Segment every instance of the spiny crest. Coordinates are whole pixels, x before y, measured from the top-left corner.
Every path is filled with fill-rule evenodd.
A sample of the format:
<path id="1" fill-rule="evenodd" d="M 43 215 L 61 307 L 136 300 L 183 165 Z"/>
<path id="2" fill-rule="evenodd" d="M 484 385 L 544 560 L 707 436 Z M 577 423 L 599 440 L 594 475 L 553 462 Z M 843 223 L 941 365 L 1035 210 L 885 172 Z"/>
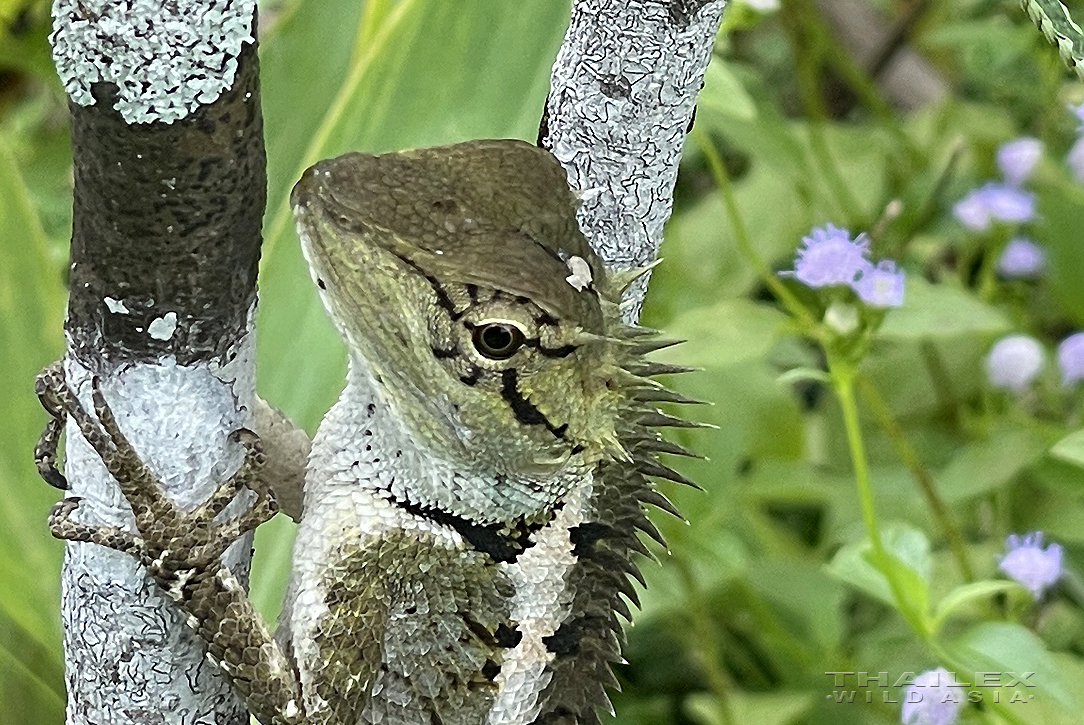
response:
<path id="1" fill-rule="evenodd" d="M 640 606 L 633 580 L 644 583 L 633 554 L 652 555 L 639 536 L 640 532 L 665 547 L 663 536 L 645 514 L 645 504 L 680 517 L 676 507 L 653 485 L 651 478 L 663 478 L 692 486 L 696 485 L 658 459 L 659 454 L 698 457 L 683 447 L 664 439 L 655 428 L 662 426 L 703 427 L 699 424 L 668 415 L 657 409 L 657 403 L 698 403 L 650 379 L 654 375 L 685 372 L 688 368 L 649 361 L 645 355 L 676 343 L 660 337 L 656 330 L 623 323 L 620 318 L 620 292 L 651 267 L 647 267 L 627 273 L 610 273 L 599 287 L 605 323 L 604 339 L 612 346 L 614 369 L 607 372 L 623 393 L 624 406 L 617 417 L 616 441 L 624 455 L 601 462 L 594 472 L 592 496 L 593 520 L 570 531 L 577 564 L 569 574 L 569 590 L 575 594 L 572 610 L 577 615 L 557 632 L 575 645 L 551 663 L 552 679 L 541 697 L 542 707 L 536 722 L 598 723 L 596 708 L 611 708 L 606 689 L 616 684 L 610 665 L 620 661 L 624 636 L 619 617 L 631 619 L 629 604 Z"/>

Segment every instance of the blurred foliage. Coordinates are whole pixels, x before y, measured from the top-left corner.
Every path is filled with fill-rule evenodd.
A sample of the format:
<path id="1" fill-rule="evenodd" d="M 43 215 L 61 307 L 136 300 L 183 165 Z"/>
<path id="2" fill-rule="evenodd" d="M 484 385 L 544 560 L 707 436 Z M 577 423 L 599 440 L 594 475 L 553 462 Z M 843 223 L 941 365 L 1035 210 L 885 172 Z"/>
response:
<path id="1" fill-rule="evenodd" d="M 696 116 L 697 138 L 718 147 L 733 191 L 729 208 L 699 143 L 688 143 L 662 253 L 666 260 L 653 274 L 644 322 L 690 341 L 670 356 L 703 369 L 674 381 L 682 392 L 715 403 L 695 413 L 720 428 L 676 436 L 709 458 L 680 467 L 705 490 L 668 490 L 689 521 L 655 517 L 671 545 L 660 566 L 645 565 L 647 582 L 614 699 L 620 723 L 872 724 L 899 722 L 900 677 L 952 662 L 963 680 L 976 670 L 1035 672 L 1027 703 L 1010 702 L 1014 687 L 983 689 L 984 702 L 963 711 L 961 722 L 1077 723 L 1084 691 L 1084 586 L 1084 440 L 1078 432 L 1084 401 L 1048 371 L 1026 395 L 1007 396 L 986 385 L 982 362 L 993 340 L 1010 331 L 1027 331 L 1050 349 L 1067 334 L 1084 327 L 1084 190 L 1062 161 L 1077 128 L 1065 105 L 1084 101 L 1084 90 L 1016 4 L 994 0 L 871 0 L 889 32 L 881 57 L 914 50 L 947 92 L 913 109 L 892 104 L 889 75 L 868 72 L 859 52 L 839 41 L 821 8 L 836 0 L 789 0 L 765 12 L 737 0 L 728 8 Z M 262 89 L 269 161 L 269 196 L 258 324 L 260 392 L 311 431 L 338 393 L 345 368 L 343 351 L 316 298 L 296 244 L 284 202 L 289 187 L 307 163 L 351 149 L 378 151 L 489 136 L 534 138 L 553 58 L 567 23 L 568 1 L 441 0 L 287 0 L 261 4 Z M 57 582 L 63 546 L 49 538 L 43 520 L 57 494 L 37 479 L 29 452 L 45 419 L 30 391 L 34 372 L 60 352 L 71 179 L 65 98 L 48 59 L 48 2 L 1 0 L 0 13 L 0 406 L 8 421 L 0 454 L 0 723 L 60 723 L 64 707 Z M 860 414 L 880 532 L 913 617 L 909 621 L 868 551 L 840 405 L 822 373 L 826 360 L 743 253 L 735 229 L 744 228 L 757 255 L 774 269 L 789 269 L 801 235 L 824 221 L 870 232 L 875 257 L 894 257 L 908 273 L 905 305 L 888 313 L 860 363 Z M 996 146 L 1024 133 L 1044 140 L 1046 152 L 1028 185 L 1038 197 L 1039 219 L 1025 230 L 1048 251 L 1048 271 L 1036 281 L 1003 281 L 990 274 L 1002 237 L 970 234 L 952 218 L 953 203 L 996 173 Z M 999 579 L 995 566 L 1006 534 L 1040 529 L 1065 546 L 1066 576 L 1041 602 Z M 260 529 L 252 594 L 269 618 L 275 615 L 289 561 L 292 525 L 279 519 Z M 970 576 L 916 479 L 927 476 L 958 531 Z M 869 672 L 837 687 L 828 672 Z M 816 296 L 794 284 L 787 288 L 813 310 Z"/>

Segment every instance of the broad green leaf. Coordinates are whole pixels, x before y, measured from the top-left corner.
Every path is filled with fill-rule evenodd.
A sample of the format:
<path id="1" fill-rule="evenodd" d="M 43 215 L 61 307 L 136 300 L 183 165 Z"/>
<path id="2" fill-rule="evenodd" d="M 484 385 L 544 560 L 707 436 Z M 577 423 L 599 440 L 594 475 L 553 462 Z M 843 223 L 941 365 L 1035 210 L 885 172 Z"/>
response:
<path id="1" fill-rule="evenodd" d="M 41 717 L 54 721 L 62 716 L 57 693 L 62 692 L 59 617 L 54 608 L 41 605 L 59 600 L 57 573 L 63 546 L 48 537 L 45 527 L 46 515 L 58 494 L 40 480 L 33 464 L 32 449 L 46 417 L 32 393 L 34 377 L 39 369 L 61 353 L 61 326 L 64 295 L 57 266 L 50 260 L 41 224 L 31 205 L 21 174 L 12 157 L 6 137 L 0 136 L 0 251 L 0 378 L 6 382 L 0 389 L 0 407 L 8 424 L 0 442 L 0 550 L 0 647 L 19 659 L 19 669 L 0 668 L 0 699 L 6 707 L 15 707 L 43 685 L 54 690 L 53 697 L 42 700 L 47 706 Z"/>
<path id="2" fill-rule="evenodd" d="M 799 722 L 801 717 L 811 709 L 818 697 L 817 693 L 791 690 L 777 692 L 764 692 L 756 693 L 736 691 L 727 696 L 726 708 L 729 712 L 729 717 L 725 717 L 720 711 L 720 704 L 716 698 L 710 695 L 694 695 L 686 699 L 686 711 L 693 720 L 701 725 L 726 725 L 730 723 L 755 723 L 759 725 L 786 725 Z"/>
<path id="3" fill-rule="evenodd" d="M 723 300 L 713 305 L 695 308 L 676 317 L 667 327 L 667 334 L 687 341 L 661 354 L 657 357 L 687 365 L 708 368 L 717 368 L 762 358 L 779 337 L 787 320 L 785 315 L 773 307 L 741 298 Z"/>
<path id="4" fill-rule="evenodd" d="M 1033 21 L 1051 43 L 1056 46 L 1059 54 L 1069 67 L 1073 69 L 1082 80 L 1084 80 L 1084 33 L 1073 19 L 1065 5 L 1058 0 L 1022 0 L 1022 4 Z"/>
<path id="5" fill-rule="evenodd" d="M 906 281 L 904 304 L 899 308 L 890 310 L 877 334 L 878 338 L 886 340 L 904 340 L 950 338 L 970 334 L 993 335 L 1007 331 L 1012 325 L 1003 312 L 983 303 L 967 292 L 946 283 L 932 284 L 915 275 L 909 275 Z"/>
<path id="6" fill-rule="evenodd" d="M 713 56 L 705 74 L 704 86 L 697 100 L 697 113 L 714 113 L 724 117 L 731 117 L 743 120 L 753 120 L 757 114 L 756 106 L 727 62 L 718 56 Z"/>
<path id="7" fill-rule="evenodd" d="M 988 492 L 1009 483 L 1022 471 L 1039 459 L 1050 444 L 1037 430 L 1025 428 L 1003 428 L 994 431 L 985 439 L 965 444 L 949 463 L 936 477 L 937 488 L 948 501 L 957 501 Z"/>
<path id="8" fill-rule="evenodd" d="M 1035 234 L 1037 238 L 1042 240 L 1049 257 L 1045 279 L 1062 314 L 1067 316 L 1079 327 L 1084 325 L 1084 285 L 1080 284 L 1080 270 L 1084 268 L 1084 244 L 1080 244 L 1080 230 L 1084 225 L 1084 192 L 1076 182 L 1066 179 L 1060 183 L 1039 185 L 1037 189 L 1038 217 Z"/>
<path id="9" fill-rule="evenodd" d="M 852 585 L 890 605 L 905 612 L 909 610 L 917 616 L 926 616 L 928 600 L 928 588 L 932 566 L 929 541 L 922 531 L 906 525 L 896 523 L 882 526 L 881 539 L 890 560 L 886 564 L 901 588 L 905 602 L 898 602 L 887 577 L 873 562 L 873 548 L 868 538 L 846 545 L 839 550 L 828 565 L 828 570 L 843 581 Z"/>
<path id="10" fill-rule="evenodd" d="M 1032 686 L 1020 685 L 1014 688 L 1001 688 L 1022 691 L 1025 697 L 1033 694 L 1035 698 L 1052 699 L 1064 707 L 1081 707 L 1080 696 L 1068 688 L 1054 660 L 1042 641 L 1034 632 L 1019 624 L 1000 621 L 978 623 L 956 638 L 943 643 L 954 665 L 961 668 L 959 679 L 982 683 L 982 677 L 975 678 L 975 673 L 996 673 L 1002 685 L 1008 685 L 1010 678 L 1028 672 L 1035 673 L 1027 680 Z"/>
<path id="11" fill-rule="evenodd" d="M 1080 430 L 1066 436 L 1056 443 L 1050 450 L 1051 455 L 1059 459 L 1084 468 L 1084 430 Z"/>

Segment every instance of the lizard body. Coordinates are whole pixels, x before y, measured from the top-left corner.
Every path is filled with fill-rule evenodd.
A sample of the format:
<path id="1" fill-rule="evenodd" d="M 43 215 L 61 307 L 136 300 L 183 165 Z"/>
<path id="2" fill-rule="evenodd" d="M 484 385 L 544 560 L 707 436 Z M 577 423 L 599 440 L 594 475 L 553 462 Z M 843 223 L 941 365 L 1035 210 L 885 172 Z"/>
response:
<path id="1" fill-rule="evenodd" d="M 292 576 L 277 643 L 270 638 L 241 588 L 213 558 L 217 510 L 195 523 L 170 508 L 168 526 L 145 516 L 136 539 L 85 531 L 68 518 L 72 505 L 54 515 L 53 533 L 121 548 L 141 558 L 160 585 L 189 611 L 210 652 L 261 722 L 314 725 L 594 723 L 614 680 L 609 665 L 620 658 L 621 621 L 636 598 L 628 577 L 639 577 L 632 554 L 646 551 L 636 532 L 661 538 L 642 512 L 645 502 L 673 511 L 646 476 L 684 480 L 656 460 L 656 452 L 686 453 L 658 437 L 652 426 L 683 424 L 655 410 L 655 400 L 682 401 L 644 376 L 678 370 L 641 359 L 663 343 L 620 321 L 620 290 L 635 276 L 608 274 L 578 230 L 575 199 L 559 163 L 548 152 L 519 141 L 476 141 L 445 147 L 377 156 L 352 154 L 319 163 L 304 174 L 291 196 L 303 249 L 325 305 L 349 348 L 350 368 L 345 389 L 312 441 Z M 97 435 L 94 421 L 54 378 L 41 388 L 47 409 L 72 415 L 105 460 L 126 446 L 98 393 L 94 407 L 106 435 Z M 144 474 L 133 476 L 120 464 L 111 469 L 134 507 L 153 497 Z M 270 514 L 260 512 L 232 527 L 244 531 Z M 249 474 L 226 485 L 261 487 Z M 199 535 L 199 558 L 189 553 Z"/>

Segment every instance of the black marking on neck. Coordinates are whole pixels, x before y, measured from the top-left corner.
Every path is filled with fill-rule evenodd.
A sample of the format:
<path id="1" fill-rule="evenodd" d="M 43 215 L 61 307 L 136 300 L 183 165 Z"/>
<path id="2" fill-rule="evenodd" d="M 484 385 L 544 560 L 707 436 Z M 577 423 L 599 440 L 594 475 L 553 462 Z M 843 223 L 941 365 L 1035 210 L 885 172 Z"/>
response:
<path id="1" fill-rule="evenodd" d="M 478 287 L 476 284 L 468 283 L 466 286 L 466 290 L 471 302 L 476 304 L 478 301 Z"/>
<path id="2" fill-rule="evenodd" d="M 431 349 L 434 356 L 439 359 L 445 359 L 457 357 L 459 354 L 458 348 L 454 347 L 445 349 L 433 347 Z"/>
<path id="3" fill-rule="evenodd" d="M 522 517 L 509 523 L 497 523 L 485 525 L 478 524 L 458 515 L 436 508 L 399 500 L 387 489 L 381 490 L 388 501 L 407 513 L 450 528 L 460 534 L 474 549 L 487 555 L 495 562 L 514 562 L 523 551 L 535 544 L 530 538 L 533 533 L 547 524 L 560 506 L 555 506 L 552 513 L 544 520 L 528 524 Z M 504 476 L 497 476 L 497 485 L 504 485 Z"/>
<path id="4" fill-rule="evenodd" d="M 581 639 L 586 632 L 593 631 L 597 632 L 608 630 L 608 621 L 600 616 L 584 615 L 564 621 L 553 634 L 541 639 L 548 651 L 559 657 L 574 655 L 579 652 Z"/>
<path id="5" fill-rule="evenodd" d="M 610 526 L 596 522 L 584 522 L 569 529 L 570 542 L 573 546 L 572 554 L 578 559 L 591 556 L 594 551 L 594 546 L 597 541 L 612 536 L 613 532 Z"/>
<path id="6" fill-rule="evenodd" d="M 516 626 L 510 627 L 503 623 L 499 624 L 494 633 L 494 640 L 497 645 L 504 648 L 511 648 L 517 646 L 522 639 L 523 633 Z"/>
<path id="7" fill-rule="evenodd" d="M 518 390 L 518 372 L 513 368 L 507 368 L 502 371 L 502 385 L 501 394 L 511 408 L 518 421 L 525 425 L 543 425 L 557 438 L 562 439 L 567 429 L 567 423 L 555 428 L 539 409 L 522 396 Z"/>

